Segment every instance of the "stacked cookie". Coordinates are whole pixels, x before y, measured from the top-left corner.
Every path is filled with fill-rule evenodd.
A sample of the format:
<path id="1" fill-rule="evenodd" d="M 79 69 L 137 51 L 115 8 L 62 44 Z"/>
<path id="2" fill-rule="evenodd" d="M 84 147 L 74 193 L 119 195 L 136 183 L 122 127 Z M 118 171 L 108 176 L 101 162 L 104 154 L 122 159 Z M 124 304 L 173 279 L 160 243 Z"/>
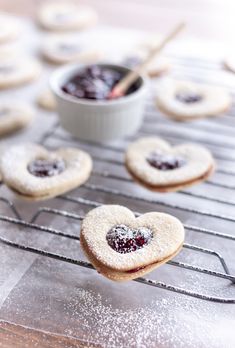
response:
<path id="1" fill-rule="evenodd" d="M 198 83 L 188 81 L 168 79 L 158 88 L 156 100 L 157 100 L 157 105 L 160 110 L 169 117 L 177 121 L 188 121 L 196 119 L 221 115 L 227 111 L 231 105 L 231 98 L 228 92 L 223 88 L 217 86 Z"/>
<path id="2" fill-rule="evenodd" d="M 57 196 L 80 186 L 89 178 L 92 167 L 92 161 L 90 156 L 85 152 L 76 148 L 62 148 L 51 153 L 41 146 L 29 143 L 10 147 L 10 148 L 3 152 L 1 160 L 1 172 L 4 183 L 15 193 L 21 198 L 33 200 L 44 200 Z"/>
<path id="3" fill-rule="evenodd" d="M 182 188 L 196 184 L 205 180 L 211 175 L 215 167 L 215 162 L 210 152 L 204 147 L 191 143 L 182 144 L 173 147 L 164 140 L 158 137 L 145 137 L 147 138 L 142 138 L 129 145 L 125 157 L 125 163 L 127 169 L 131 175 L 137 182 L 151 190 L 161 192 L 176 191 Z"/>
<path id="4" fill-rule="evenodd" d="M 99 273 L 112 280 L 119 281 L 131 280 L 150 272 L 161 265 L 165 263 L 179 252 L 182 247 L 184 239 L 184 228 L 180 221 L 171 215 L 155 212 L 145 214 L 136 218 L 134 214 L 128 209 L 124 207 L 116 205 L 105 205 L 97 208 L 89 212 L 82 223 L 80 237 L 80 242 L 83 250 L 90 261 Z"/>

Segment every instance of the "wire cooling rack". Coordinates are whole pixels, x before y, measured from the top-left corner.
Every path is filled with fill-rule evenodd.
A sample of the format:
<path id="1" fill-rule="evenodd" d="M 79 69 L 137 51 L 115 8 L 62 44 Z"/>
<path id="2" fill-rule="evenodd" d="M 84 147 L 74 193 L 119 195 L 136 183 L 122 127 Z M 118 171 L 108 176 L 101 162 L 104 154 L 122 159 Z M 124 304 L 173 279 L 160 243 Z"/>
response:
<path id="1" fill-rule="evenodd" d="M 204 208 L 200 209 L 188 206 L 181 197 L 176 205 L 174 201 L 162 199 L 165 195 L 148 196 L 144 194 L 138 195 L 130 186 L 133 182 L 124 169 L 123 154 L 127 143 L 140 136 L 147 135 L 160 135 L 173 144 L 186 141 L 195 141 L 208 147 L 212 152 L 218 163 L 216 175 L 206 181 L 206 185 L 231 192 L 235 189 L 235 183 L 230 180 L 235 174 L 235 156 L 232 152 L 235 148 L 235 120 L 235 110 L 232 106 L 230 113 L 222 117 L 204 120 L 193 123 L 179 123 L 173 122 L 162 116 L 156 109 L 153 104 L 152 98 L 149 98 L 147 103 L 144 123 L 139 134 L 124 141 L 113 144 L 92 143 L 81 141 L 63 131 L 58 123 L 42 136 L 40 143 L 51 149 L 64 145 L 78 146 L 90 152 L 94 161 L 94 169 L 91 177 L 114 181 L 115 187 L 90 181 L 82 186 L 88 192 L 96 193 L 96 197 L 102 194 L 106 195 L 114 200 L 120 197 L 126 200 L 128 207 L 128 202 L 133 200 L 141 204 L 145 203 L 150 204 L 152 211 L 156 205 L 167 211 L 174 211 L 175 215 L 179 212 L 198 216 L 197 222 L 202 218 L 215 218 L 222 222 L 223 230 L 206 227 L 204 222 L 202 228 L 200 224 L 184 224 L 185 230 L 197 233 L 198 238 L 197 243 L 205 236 L 210 236 L 214 241 L 226 240 L 230 241 L 229 248 L 234 248 L 235 235 L 226 232 L 226 222 L 235 223 L 235 215 L 216 213 Z M 5 197 L 0 197 L 0 201 L 10 209 L 14 217 L 0 214 L 0 221 L 15 225 L 20 231 L 29 229 L 43 233 L 79 241 L 79 236 L 70 234 L 54 228 L 36 223 L 39 217 L 44 214 L 51 216 L 59 216 L 66 219 L 80 222 L 84 217 L 69 211 L 57 209 L 46 206 L 38 208 L 29 222 L 24 220 L 14 204 Z M 192 244 L 185 243 L 183 247 L 193 253 L 202 253 L 209 258 L 214 257 L 219 261 L 222 270 L 221 272 L 205 267 L 201 267 L 185 262 L 172 260 L 168 261 L 168 265 L 211 277 L 217 278 L 219 282 L 235 283 L 235 275 L 230 275 L 226 249 L 223 254 L 216 250 Z M 152 279 L 138 278 L 136 282 L 204 300 L 222 303 L 235 303 L 235 297 L 217 296 L 205 294 L 200 291 L 196 292 L 184 287 L 180 287 Z M 83 267 L 93 269 L 90 263 L 40 248 L 14 241 L 4 236 L 0 236 L 0 242 L 19 249 Z M 211 194 L 206 191 L 198 190 L 197 186 L 192 189 L 181 190 L 177 195 L 199 199 L 203 202 L 203 207 L 215 203 L 223 204 L 223 206 L 234 207 L 235 203 L 225 196 Z M 86 198 L 76 190 L 71 194 L 66 194 L 54 199 L 92 208 L 102 205 L 102 201 Z M 208 68 L 217 69 L 212 63 L 209 67 L 209 62 L 197 60 L 198 69 Z M 140 215 L 139 211 L 135 212 L 136 216 Z M 125 184 L 125 189 L 122 189 L 122 184 Z"/>

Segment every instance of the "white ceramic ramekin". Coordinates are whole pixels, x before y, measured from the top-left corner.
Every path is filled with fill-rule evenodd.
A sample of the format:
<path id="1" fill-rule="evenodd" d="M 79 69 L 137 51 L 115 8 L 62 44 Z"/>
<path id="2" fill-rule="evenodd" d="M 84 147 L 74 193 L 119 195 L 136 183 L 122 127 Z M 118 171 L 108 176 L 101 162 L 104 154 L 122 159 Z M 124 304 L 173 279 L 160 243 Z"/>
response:
<path id="1" fill-rule="evenodd" d="M 72 96 L 62 91 L 61 87 L 73 76 L 82 69 L 84 69 L 85 65 L 73 65 L 65 66 L 56 70 L 52 75 L 50 82 L 51 89 L 56 98 L 59 117 L 62 125 L 65 129 L 77 137 L 84 140 L 103 142 L 113 140 L 134 134 L 138 129 L 142 123 L 145 100 L 146 82 L 143 77 L 139 76 L 139 88 L 134 92 L 119 99 L 99 101 L 100 100 L 80 99 Z M 114 69 L 120 71 L 129 72 L 129 69 L 121 66 L 110 64 L 99 64 L 100 66 Z"/>

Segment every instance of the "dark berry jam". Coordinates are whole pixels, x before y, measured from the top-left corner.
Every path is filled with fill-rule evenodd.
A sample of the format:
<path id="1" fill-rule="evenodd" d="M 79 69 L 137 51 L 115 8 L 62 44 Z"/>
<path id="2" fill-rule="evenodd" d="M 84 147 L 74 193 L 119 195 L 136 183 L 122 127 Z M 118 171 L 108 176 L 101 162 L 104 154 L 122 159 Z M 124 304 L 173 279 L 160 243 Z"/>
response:
<path id="1" fill-rule="evenodd" d="M 28 171 L 33 175 L 37 177 L 51 177 L 59 174 L 64 171 L 65 167 L 65 164 L 63 160 L 57 159 L 48 160 L 44 159 L 37 159 L 33 161 L 28 165 Z"/>
<path id="2" fill-rule="evenodd" d="M 110 92 L 120 79 L 124 77 L 125 73 L 109 68 L 104 67 L 96 65 L 92 65 L 79 72 L 71 78 L 62 86 L 62 90 L 66 93 L 71 95 L 77 98 L 83 98 L 97 100 L 105 100 L 109 99 Z M 130 87 L 126 94 L 130 94 L 139 88 L 139 80 Z"/>
<path id="3" fill-rule="evenodd" d="M 148 244 L 152 240 L 153 235 L 150 229 L 143 227 L 136 229 L 132 229 L 127 226 L 123 224 L 115 226 L 107 233 L 106 238 L 108 243 L 111 248 L 120 253 L 129 253 L 137 250 L 143 247 Z"/>
<path id="4" fill-rule="evenodd" d="M 203 99 L 202 95 L 194 93 L 188 92 L 181 92 L 177 94 L 176 95 L 176 99 L 183 103 L 190 104 L 196 103 L 201 101 Z"/>
<path id="5" fill-rule="evenodd" d="M 141 63 L 141 61 L 142 61 L 140 57 L 136 56 L 129 56 L 125 58 L 122 63 L 123 65 L 129 68 L 132 68 Z"/>
<path id="6" fill-rule="evenodd" d="M 164 154 L 160 152 L 155 151 L 155 152 L 150 153 L 146 159 L 149 164 L 153 167 L 160 170 L 166 171 L 176 169 L 181 167 L 186 164 L 186 159 L 180 156 L 169 154 Z"/>

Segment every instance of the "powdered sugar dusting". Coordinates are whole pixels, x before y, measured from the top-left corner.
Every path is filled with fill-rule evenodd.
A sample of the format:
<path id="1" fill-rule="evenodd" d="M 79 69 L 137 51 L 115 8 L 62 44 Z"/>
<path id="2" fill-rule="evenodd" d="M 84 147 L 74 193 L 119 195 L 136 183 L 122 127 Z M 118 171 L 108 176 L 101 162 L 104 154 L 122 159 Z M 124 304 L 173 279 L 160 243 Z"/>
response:
<path id="1" fill-rule="evenodd" d="M 148 306 L 141 306 L 135 309 L 115 309 L 99 294 L 81 289 L 77 289 L 77 299 L 70 303 L 65 305 L 65 310 L 74 311 L 77 318 L 83 320 L 86 336 L 84 336 L 88 341 L 97 342 L 105 347 L 136 347 L 141 348 L 150 347 L 158 347 L 185 348 L 185 341 L 188 347 L 231 347 L 224 342 L 232 337 L 227 328 L 223 328 L 223 336 L 221 336 L 222 332 L 215 332 L 211 335 L 206 333 L 209 327 L 213 328 L 220 319 L 214 311 L 209 311 L 204 301 L 195 303 L 186 298 L 153 300 Z M 178 314 L 182 309 L 183 306 L 189 315 L 183 325 Z M 204 320 L 200 322 L 195 310 L 200 307 L 200 311 L 203 315 Z M 192 326 L 192 322 L 197 319 L 197 326 Z M 73 334 L 73 330 L 67 329 L 67 334 Z M 75 310 L 77 305 L 80 310 Z M 203 336 L 203 341 L 200 340 Z"/>

